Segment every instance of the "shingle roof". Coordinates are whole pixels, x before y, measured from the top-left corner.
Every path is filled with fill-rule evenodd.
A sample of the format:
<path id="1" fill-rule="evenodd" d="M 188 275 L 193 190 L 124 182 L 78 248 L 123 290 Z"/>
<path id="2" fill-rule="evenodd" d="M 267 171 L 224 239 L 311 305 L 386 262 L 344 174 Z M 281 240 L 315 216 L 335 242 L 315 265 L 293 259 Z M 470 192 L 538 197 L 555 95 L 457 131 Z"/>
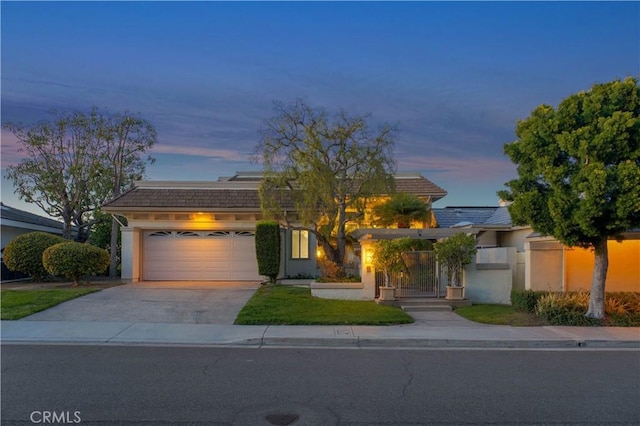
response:
<path id="1" fill-rule="evenodd" d="M 35 214 L 14 208 L 6 205 L 0 202 L 0 218 L 3 220 L 10 220 L 37 225 L 50 227 L 58 229 L 62 229 L 63 225 L 62 223 L 53 219 L 46 218 Z"/>
<path id="2" fill-rule="evenodd" d="M 458 224 L 477 225 L 502 225 L 511 226 L 511 219 L 506 207 L 446 207 L 444 208 L 436 208 L 432 209 L 434 215 L 438 224 L 442 228 L 448 228 Z"/>
<path id="3" fill-rule="evenodd" d="M 422 197 L 431 197 L 431 201 L 434 202 L 442 198 L 447 195 L 447 191 L 422 176 L 418 175 L 405 176 L 400 175 L 395 178 L 396 191 L 400 192 L 404 192 L 413 194 Z"/>
<path id="4" fill-rule="evenodd" d="M 201 209 L 205 210 L 226 209 L 260 210 L 260 200 L 257 188 L 259 182 L 254 179 L 238 179 L 228 178 L 223 181 L 210 182 L 141 182 L 131 190 L 105 204 L 104 208 L 108 211 L 116 211 L 120 209 L 132 210 L 136 208 L 183 209 Z M 401 175 L 396 180 L 396 190 L 404 192 L 409 192 L 422 197 L 431 197 L 432 201 L 436 201 L 446 195 L 446 191 L 420 175 Z M 293 208 L 292 204 L 283 206 Z"/>
<path id="5" fill-rule="evenodd" d="M 106 209 L 129 208 L 160 208 L 165 209 L 169 208 L 211 209 L 260 209 L 260 200 L 257 190 L 219 189 L 162 188 L 134 188 L 105 205 Z"/>

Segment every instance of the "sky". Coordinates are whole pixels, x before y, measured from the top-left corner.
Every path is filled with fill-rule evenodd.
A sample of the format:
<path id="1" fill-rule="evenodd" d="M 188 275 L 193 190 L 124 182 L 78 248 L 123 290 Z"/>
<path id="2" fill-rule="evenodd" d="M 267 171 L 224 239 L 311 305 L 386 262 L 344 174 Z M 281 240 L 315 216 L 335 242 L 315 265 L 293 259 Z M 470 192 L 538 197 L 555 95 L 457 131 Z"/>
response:
<path id="1" fill-rule="evenodd" d="M 497 191 L 516 175 L 516 168 L 503 153 L 503 144 L 514 141 L 516 121 L 524 119 L 540 104 L 556 105 L 564 98 L 599 83 L 640 74 L 640 2 L 143 2 L 1 2 L 1 121 L 29 124 L 50 118 L 49 111 L 87 111 L 93 106 L 113 112 L 132 111 L 152 122 L 158 133 L 158 143 L 152 152 L 157 162 L 146 169 L 151 180 L 212 180 L 246 170 L 260 171 L 260 165 L 250 161 L 265 120 L 274 116 L 273 101 L 291 103 L 298 98 L 334 114 L 342 108 L 352 114 L 369 114 L 372 127 L 387 123 L 397 126 L 395 153 L 399 171 L 419 172 L 449 192 L 433 206 L 497 206 Z M 19 202 L 5 176 L 5 167 L 21 160 L 15 136 L 2 129 L 2 200 L 5 204 L 42 214 L 36 206 Z"/>

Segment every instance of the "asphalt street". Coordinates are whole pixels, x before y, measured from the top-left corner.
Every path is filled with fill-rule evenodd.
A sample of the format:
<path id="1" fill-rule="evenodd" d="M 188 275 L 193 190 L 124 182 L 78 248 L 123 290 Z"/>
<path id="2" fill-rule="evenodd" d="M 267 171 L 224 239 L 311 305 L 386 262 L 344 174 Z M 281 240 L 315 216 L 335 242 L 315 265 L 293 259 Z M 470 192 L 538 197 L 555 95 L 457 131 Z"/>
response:
<path id="1" fill-rule="evenodd" d="M 447 350 L 251 348 L 47 345 L 5 344 L 2 348 L 2 425 L 44 423 L 44 418 L 83 424 L 202 424 L 249 425 L 290 424 L 294 425 L 529 424 L 639 424 L 640 420 L 640 353 L 636 350 Z"/>

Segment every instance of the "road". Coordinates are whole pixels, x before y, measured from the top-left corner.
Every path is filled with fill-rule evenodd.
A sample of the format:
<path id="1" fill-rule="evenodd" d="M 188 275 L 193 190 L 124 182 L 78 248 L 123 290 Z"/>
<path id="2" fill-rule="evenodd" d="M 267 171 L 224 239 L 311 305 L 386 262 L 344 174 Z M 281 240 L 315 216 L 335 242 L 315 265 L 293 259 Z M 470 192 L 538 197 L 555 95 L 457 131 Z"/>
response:
<path id="1" fill-rule="evenodd" d="M 157 347 L 146 346 L 14 345 L 3 345 L 1 349 L 2 425 L 45 423 L 55 420 L 63 424 L 231 424 L 243 425 L 276 424 L 310 425 L 355 424 L 532 424 L 640 424 L 640 351 L 540 350 L 367 350 L 341 349 Z"/>

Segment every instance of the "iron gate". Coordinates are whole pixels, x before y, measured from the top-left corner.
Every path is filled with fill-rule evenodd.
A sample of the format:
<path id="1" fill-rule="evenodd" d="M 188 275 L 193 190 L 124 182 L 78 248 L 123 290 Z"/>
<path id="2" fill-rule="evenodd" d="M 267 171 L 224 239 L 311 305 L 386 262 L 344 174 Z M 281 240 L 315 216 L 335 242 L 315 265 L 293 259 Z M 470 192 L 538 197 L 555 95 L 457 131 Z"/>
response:
<path id="1" fill-rule="evenodd" d="M 436 261 L 435 251 L 411 251 L 402 253 L 402 257 L 404 262 L 404 267 L 402 272 L 392 274 L 390 278 L 392 286 L 396 287 L 396 297 L 444 297 L 446 294 L 446 287 L 448 280 L 448 273 L 447 269 L 440 266 Z M 384 274 L 380 271 L 375 271 L 376 297 L 379 297 L 379 287 L 384 286 Z"/>

